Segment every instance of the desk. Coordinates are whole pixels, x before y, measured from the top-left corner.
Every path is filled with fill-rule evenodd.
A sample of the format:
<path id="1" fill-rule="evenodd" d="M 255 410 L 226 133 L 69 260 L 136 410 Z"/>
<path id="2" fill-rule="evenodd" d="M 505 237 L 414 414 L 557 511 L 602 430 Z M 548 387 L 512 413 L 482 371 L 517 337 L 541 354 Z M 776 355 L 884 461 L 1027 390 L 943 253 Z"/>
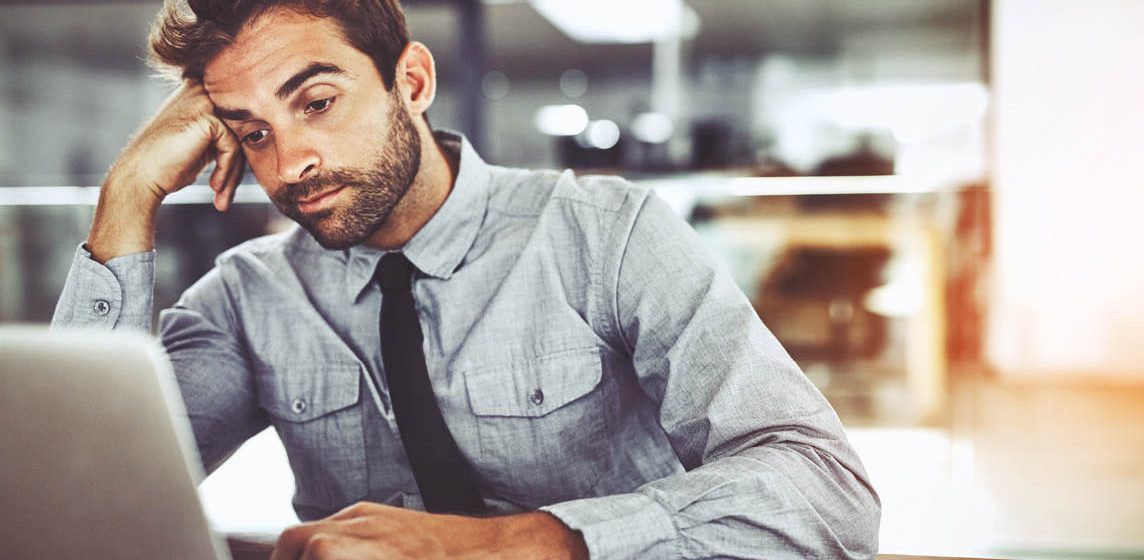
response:
<path id="1" fill-rule="evenodd" d="M 907 555 L 879 554 L 877 557 L 878 560 L 987 560 L 980 558 L 954 557 L 917 556 Z"/>
<path id="2" fill-rule="evenodd" d="M 272 552 L 276 537 L 272 535 L 261 535 L 237 534 L 235 535 L 227 535 L 226 540 L 233 560 L 267 560 Z"/>
<path id="3" fill-rule="evenodd" d="M 234 535 L 227 538 L 233 560 L 267 560 L 273 548 L 273 537 L 265 535 Z M 982 560 L 982 559 L 924 556 L 879 554 L 877 560 Z"/>

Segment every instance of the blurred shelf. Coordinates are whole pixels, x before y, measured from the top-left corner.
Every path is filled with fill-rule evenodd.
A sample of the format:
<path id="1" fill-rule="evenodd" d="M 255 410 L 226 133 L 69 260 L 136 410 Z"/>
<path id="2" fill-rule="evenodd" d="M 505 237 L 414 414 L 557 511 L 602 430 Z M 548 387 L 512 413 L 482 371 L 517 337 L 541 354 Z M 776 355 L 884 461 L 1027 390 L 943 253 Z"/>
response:
<path id="1" fill-rule="evenodd" d="M 759 177 L 717 172 L 708 172 L 660 177 L 651 176 L 633 179 L 635 183 L 651 188 L 680 215 L 688 216 L 699 202 L 715 202 L 747 197 L 798 197 L 821 196 L 903 195 L 921 195 L 954 192 L 962 188 L 964 183 L 931 181 L 900 175 L 854 176 L 789 176 L 779 177 L 769 176 Z"/>
<path id="2" fill-rule="evenodd" d="M 735 217 L 721 217 L 707 227 L 716 229 L 723 239 L 735 239 L 742 246 L 760 245 L 790 248 L 813 248 L 845 251 L 873 247 L 885 247 L 904 258 L 912 274 L 906 276 L 907 286 L 918 291 L 910 294 L 906 307 L 899 315 L 908 322 L 904 351 L 904 385 L 906 396 L 906 416 L 922 423 L 936 422 L 943 417 L 946 402 L 947 358 L 945 343 L 947 323 L 945 292 L 946 264 L 942 252 L 946 240 L 940 228 L 926 220 L 903 220 L 888 216 L 830 213 L 832 214 Z"/>
<path id="3" fill-rule="evenodd" d="M 871 176 L 834 176 L 754 177 L 713 172 L 660 177 L 650 176 L 633 178 L 635 183 L 652 188 L 662 197 L 670 201 L 689 201 L 685 206 L 691 206 L 697 198 L 776 196 L 859 195 L 870 194 L 920 194 L 944 192 L 952 189 L 931 182 L 915 181 L 899 175 Z M 31 187 L 0 187 L 0 206 L 48 206 L 93 205 L 98 201 L 99 186 L 35 186 Z M 171 204 L 211 204 L 214 194 L 204 185 L 192 185 L 168 197 L 165 202 Z M 235 199 L 236 203 L 270 203 L 260 185 L 245 183 L 240 186 Z"/>
<path id="4" fill-rule="evenodd" d="M 0 187 L 0 207 L 11 206 L 94 206 L 98 201 L 100 187 L 54 186 L 40 187 Z M 215 195 L 206 185 L 191 185 L 169 196 L 164 200 L 164 204 L 211 204 Z M 243 184 L 237 189 L 234 203 L 253 203 L 268 204 L 270 201 L 263 190 L 256 184 Z"/>
<path id="5" fill-rule="evenodd" d="M 883 194 L 917 194 L 941 191 L 945 189 L 918 181 L 911 181 L 899 175 L 859 176 L 815 176 L 761 177 L 739 176 L 716 173 L 701 173 L 659 178 L 640 179 L 635 182 L 657 189 L 682 189 L 705 195 L 744 196 L 797 196 L 820 195 Z"/>

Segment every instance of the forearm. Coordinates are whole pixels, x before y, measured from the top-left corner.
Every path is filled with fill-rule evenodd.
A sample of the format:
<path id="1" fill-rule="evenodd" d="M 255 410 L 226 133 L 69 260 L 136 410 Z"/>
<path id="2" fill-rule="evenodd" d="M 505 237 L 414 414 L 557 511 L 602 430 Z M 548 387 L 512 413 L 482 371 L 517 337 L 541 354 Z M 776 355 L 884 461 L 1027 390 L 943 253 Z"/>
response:
<path id="1" fill-rule="evenodd" d="M 582 535 L 570 529 L 554 516 L 543 511 L 497 518 L 497 541 L 492 548 L 492 558 L 508 558 L 558 560 L 588 560 L 588 551 Z"/>
<path id="2" fill-rule="evenodd" d="M 124 149 L 110 171 L 102 187 L 88 243 L 94 259 L 101 263 L 118 256 L 148 251 L 153 248 L 154 225 L 157 209 L 164 198 L 192 183 L 213 157 L 218 163 L 210 179 L 211 189 L 216 193 L 215 206 L 222 212 L 228 208 L 241 177 L 244 161 L 237 141 L 223 123 L 213 116 L 213 107 L 201 83 L 188 81 L 169 96 L 157 114 L 141 127 Z"/>
<path id="3" fill-rule="evenodd" d="M 749 448 L 737 454 L 713 461 L 688 473 L 648 484 L 639 490 L 661 504 L 675 504 L 681 507 L 670 513 L 679 530 L 677 549 L 681 558 L 730 557 L 757 558 L 826 558 L 849 559 L 870 558 L 876 555 L 880 515 L 878 498 L 862 474 L 853 471 L 833 456 L 817 448 L 797 443 L 778 443 Z M 681 497 L 698 496 L 693 502 L 682 502 Z"/>
<path id="4" fill-rule="evenodd" d="M 101 190 L 92 225 L 86 244 L 94 260 L 102 263 L 119 256 L 150 251 L 154 248 L 155 215 L 163 198 L 162 191 L 139 184 L 140 180 L 127 167 L 118 167 L 110 172 Z"/>
<path id="5" fill-rule="evenodd" d="M 103 184 L 90 231 L 86 243 L 77 250 L 52 320 L 54 327 L 75 327 L 132 328 L 149 331 L 151 323 L 154 279 L 153 244 L 155 215 L 162 200 L 162 194 L 149 188 L 130 170 L 129 161 L 117 162 Z"/>
<path id="6" fill-rule="evenodd" d="M 783 443 L 752 447 L 708 463 L 691 471 L 648 483 L 631 493 L 566 502 L 542 508 L 582 531 L 592 558 L 648 558 L 681 559 L 723 557 L 754 558 L 870 558 L 876 553 L 880 507 L 876 496 L 860 474 L 854 473 L 830 455 L 804 445 Z"/>

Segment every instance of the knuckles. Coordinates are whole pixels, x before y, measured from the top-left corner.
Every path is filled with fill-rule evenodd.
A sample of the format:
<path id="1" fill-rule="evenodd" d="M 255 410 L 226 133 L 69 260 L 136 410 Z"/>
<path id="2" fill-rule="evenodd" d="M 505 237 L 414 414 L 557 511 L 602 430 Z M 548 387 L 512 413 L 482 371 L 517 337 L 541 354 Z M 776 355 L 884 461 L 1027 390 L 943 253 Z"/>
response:
<path id="1" fill-rule="evenodd" d="M 325 534 L 316 534 L 309 538 L 304 548 L 303 558 L 314 558 L 318 559 L 332 557 L 338 549 L 339 544 L 337 538 L 333 536 Z"/>
<path id="2" fill-rule="evenodd" d="M 346 508 L 345 513 L 351 516 L 356 517 L 367 515 L 375 511 L 377 505 L 366 501 L 359 501 Z"/>
<path id="3" fill-rule="evenodd" d="M 295 543 L 299 543 L 305 539 L 307 532 L 304 526 L 299 525 L 287 528 L 281 532 L 277 541 L 277 545 L 281 547 L 285 546 L 288 547 Z"/>

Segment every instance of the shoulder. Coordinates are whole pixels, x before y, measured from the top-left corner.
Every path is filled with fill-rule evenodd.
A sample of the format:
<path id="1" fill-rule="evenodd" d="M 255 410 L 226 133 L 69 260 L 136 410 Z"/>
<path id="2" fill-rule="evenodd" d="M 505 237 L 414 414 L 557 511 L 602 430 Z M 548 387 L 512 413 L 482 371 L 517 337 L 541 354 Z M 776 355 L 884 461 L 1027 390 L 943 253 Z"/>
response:
<path id="1" fill-rule="evenodd" d="M 626 214 L 634 215 L 649 195 L 649 189 L 617 176 L 595 175 L 576 176 L 572 171 L 533 170 L 493 167 L 489 201 L 489 210 L 500 214 L 527 217 L 539 217 L 549 212 L 567 213 L 571 215 L 604 213 L 621 215 Z"/>
<path id="2" fill-rule="evenodd" d="M 291 268 L 291 262 L 300 259 L 305 259 L 308 254 L 316 250 L 316 245 L 305 230 L 295 225 L 282 232 L 258 237 L 244 242 L 221 253 L 215 260 L 216 268 L 225 273 L 236 273 L 247 274 L 258 271 L 273 274 L 286 268 Z"/>

